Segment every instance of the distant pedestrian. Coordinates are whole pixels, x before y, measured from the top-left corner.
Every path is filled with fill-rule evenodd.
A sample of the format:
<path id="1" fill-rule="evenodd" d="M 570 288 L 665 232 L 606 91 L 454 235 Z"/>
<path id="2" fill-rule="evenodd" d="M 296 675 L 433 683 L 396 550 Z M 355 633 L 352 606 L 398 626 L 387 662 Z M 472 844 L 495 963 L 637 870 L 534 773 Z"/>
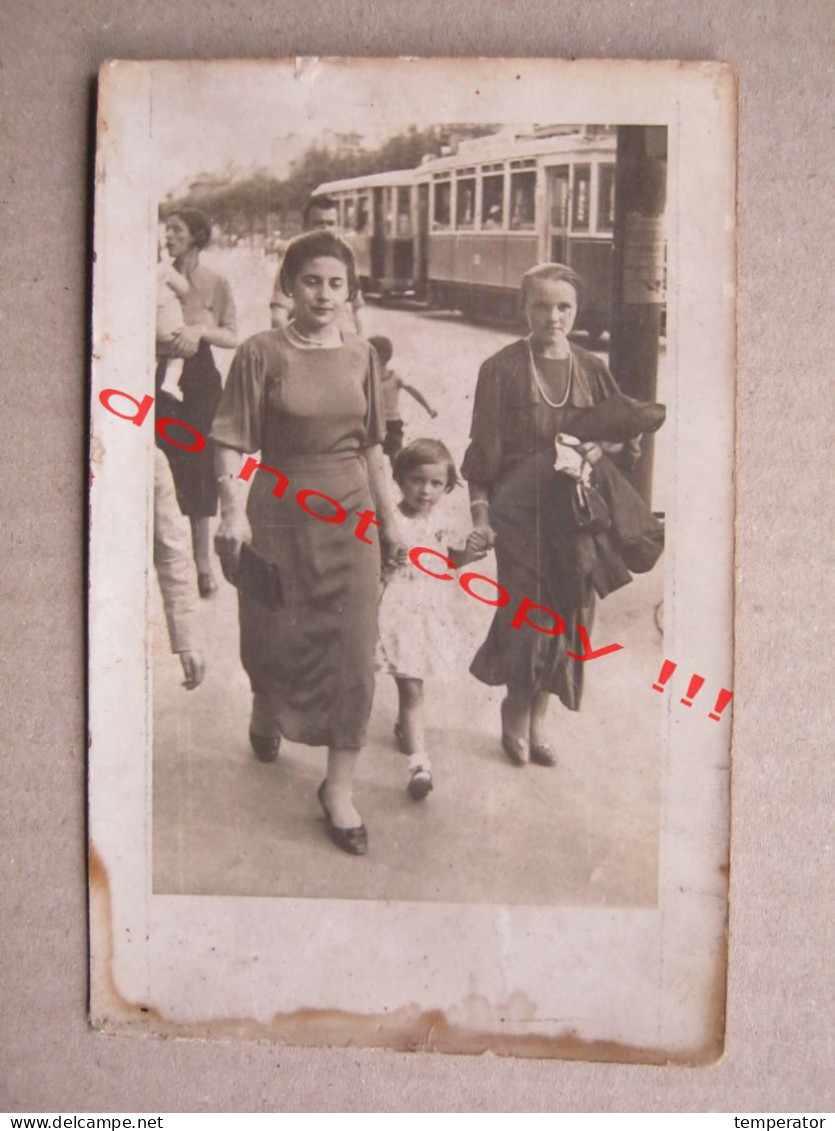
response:
<path id="1" fill-rule="evenodd" d="M 426 411 L 432 419 L 437 418 L 437 411 L 431 407 L 421 392 L 398 375 L 390 365 L 393 355 L 393 345 L 390 339 L 384 336 L 373 336 L 368 340 L 377 353 L 382 373 L 383 404 L 386 420 L 386 435 L 383 450 L 393 465 L 396 457 L 403 447 L 404 426 L 399 407 L 399 395 L 402 390 L 412 396 Z"/>
<path id="2" fill-rule="evenodd" d="M 339 221 L 339 210 L 337 201 L 329 196 L 315 195 L 309 199 L 303 211 L 304 232 L 324 231 L 340 237 L 343 235 Z M 283 263 L 279 263 L 274 282 L 270 303 L 272 329 L 285 326 L 292 320 L 294 307 L 292 296 L 286 294 L 281 281 Z M 340 310 L 338 324 L 340 331 L 363 336 L 362 320 L 360 313 L 364 303 L 361 290 L 357 287 L 355 294 Z"/>
<path id="3" fill-rule="evenodd" d="M 404 556 L 384 569 L 384 586 L 380 609 L 380 643 L 381 667 L 395 678 L 399 699 L 399 716 L 394 730 L 401 751 L 409 756 L 407 790 L 414 801 L 424 799 L 433 787 L 431 763 L 426 747 L 423 709 L 425 680 L 434 678 L 451 682 L 456 676 L 453 619 L 444 606 L 448 590 Z M 447 446 L 435 439 L 419 439 L 406 446 L 394 461 L 394 477 L 403 495 L 398 507 L 402 537 L 409 547 L 424 547 L 446 557 L 457 567 L 486 556 L 475 548 L 478 535 L 456 538 L 437 503 L 459 482 L 455 467 Z"/>

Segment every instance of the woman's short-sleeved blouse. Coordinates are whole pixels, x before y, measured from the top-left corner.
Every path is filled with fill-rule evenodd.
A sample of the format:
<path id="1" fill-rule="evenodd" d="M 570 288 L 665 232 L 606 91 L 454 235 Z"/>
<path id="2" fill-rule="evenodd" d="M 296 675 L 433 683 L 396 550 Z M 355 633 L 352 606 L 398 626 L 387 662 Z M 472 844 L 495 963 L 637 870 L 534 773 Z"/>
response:
<path id="1" fill-rule="evenodd" d="M 282 328 L 255 335 L 242 344 L 236 352 L 212 429 L 213 440 L 246 453 L 260 451 L 271 458 L 292 455 L 338 454 L 365 449 L 384 442 L 385 428 L 379 372 L 375 352 L 368 342 L 352 335 L 345 335 L 342 345 L 331 349 L 308 349 L 296 347 Z"/>
<path id="2" fill-rule="evenodd" d="M 236 311 L 230 286 L 225 278 L 198 263 L 188 275 L 189 290 L 183 300 L 183 320 L 186 325 L 200 325 L 210 328 L 220 328 L 230 330 L 237 335 Z"/>

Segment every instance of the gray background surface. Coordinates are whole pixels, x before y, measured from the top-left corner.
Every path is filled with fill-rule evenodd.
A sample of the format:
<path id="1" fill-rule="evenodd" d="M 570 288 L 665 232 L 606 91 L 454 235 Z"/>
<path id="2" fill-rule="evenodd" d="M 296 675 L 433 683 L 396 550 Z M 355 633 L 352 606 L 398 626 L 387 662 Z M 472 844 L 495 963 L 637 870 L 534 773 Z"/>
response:
<path id="1" fill-rule="evenodd" d="M 0 907 L 3 996 L 0 1030 L 0 1109 L 61 1112 L 178 1111 L 819 1111 L 833 1108 L 832 853 L 831 702 L 827 637 L 833 622 L 826 567 L 832 561 L 831 410 L 827 389 L 832 308 L 832 7 L 828 0 L 764 1 L 733 8 L 722 2 L 673 3 L 609 0 L 580 4 L 431 0 L 291 4 L 220 0 L 151 3 L 7 0 L 0 15 L 0 95 L 2 99 L 2 382 L 3 464 L 0 724 L 3 756 Z M 737 592 L 730 975 L 726 1056 L 716 1067 L 689 1070 L 425 1055 L 102 1037 L 88 1029 L 84 831 L 84 511 L 91 86 L 97 67 L 106 58 L 192 58 L 308 54 L 451 54 L 719 59 L 736 64 L 740 80 L 738 465 Z"/>

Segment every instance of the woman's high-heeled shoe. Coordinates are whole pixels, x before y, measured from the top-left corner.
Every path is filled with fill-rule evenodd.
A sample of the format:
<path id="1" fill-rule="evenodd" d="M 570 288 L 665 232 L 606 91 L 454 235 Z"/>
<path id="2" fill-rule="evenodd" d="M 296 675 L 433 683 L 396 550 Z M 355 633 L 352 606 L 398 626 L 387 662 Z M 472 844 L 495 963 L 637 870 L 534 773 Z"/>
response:
<path id="1" fill-rule="evenodd" d="M 528 742 L 523 739 L 513 737 L 503 731 L 502 738 L 502 746 L 505 753 L 511 763 L 517 766 L 523 766 L 528 764 L 530 760 L 530 751 Z"/>
<path id="2" fill-rule="evenodd" d="M 511 764 L 518 766 L 525 766 L 530 760 L 530 749 L 529 742 L 524 738 L 513 736 L 507 729 L 505 717 L 505 701 L 502 701 L 501 708 L 502 732 L 502 747 Z"/>
<path id="3" fill-rule="evenodd" d="M 263 736 L 256 733 L 251 728 L 249 734 L 250 742 L 254 753 L 258 761 L 264 763 L 271 763 L 276 761 L 279 755 L 281 739 L 280 736 Z"/>
<path id="4" fill-rule="evenodd" d="M 198 572 L 198 590 L 201 598 L 209 598 L 217 591 L 218 585 L 211 571 Z"/>
<path id="5" fill-rule="evenodd" d="M 329 835 L 335 845 L 351 855 L 359 856 L 367 854 L 367 831 L 364 825 L 350 828 L 340 828 L 334 824 L 331 815 L 324 798 L 324 793 L 327 783 L 327 779 L 321 783 L 317 795 L 325 816 Z"/>
<path id="6" fill-rule="evenodd" d="M 531 762 L 537 765 L 551 768 L 557 766 L 557 758 L 552 748 L 546 743 L 530 743 L 530 758 Z"/>

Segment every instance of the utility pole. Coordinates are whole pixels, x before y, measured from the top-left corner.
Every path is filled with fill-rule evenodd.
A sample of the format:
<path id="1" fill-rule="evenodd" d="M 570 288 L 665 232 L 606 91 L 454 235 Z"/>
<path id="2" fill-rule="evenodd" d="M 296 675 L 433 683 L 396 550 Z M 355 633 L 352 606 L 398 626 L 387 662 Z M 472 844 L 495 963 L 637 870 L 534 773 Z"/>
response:
<path id="1" fill-rule="evenodd" d="M 660 330 L 665 297 L 665 248 L 664 215 L 666 203 L 667 161 L 667 127 L 647 126 L 619 126 L 617 130 L 614 248 L 610 367 L 623 393 L 643 401 L 655 401 L 656 395 Z M 653 436 L 645 436 L 642 441 L 642 454 L 633 474 L 635 486 L 647 503 L 651 505 L 653 453 Z"/>

